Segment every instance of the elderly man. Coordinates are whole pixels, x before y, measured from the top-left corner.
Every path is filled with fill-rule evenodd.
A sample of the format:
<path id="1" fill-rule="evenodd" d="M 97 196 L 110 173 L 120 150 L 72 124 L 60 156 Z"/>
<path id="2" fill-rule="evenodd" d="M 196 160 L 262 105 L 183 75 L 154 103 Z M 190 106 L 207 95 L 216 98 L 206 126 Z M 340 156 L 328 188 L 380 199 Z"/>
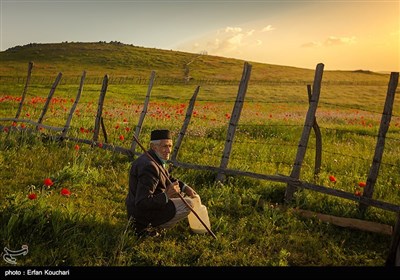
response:
<path id="1" fill-rule="evenodd" d="M 151 134 L 150 149 L 145 153 L 138 157 L 131 165 L 129 176 L 129 191 L 126 198 L 126 203 L 128 218 L 132 220 L 135 227 L 136 232 L 139 236 L 144 235 L 158 235 L 157 229 L 167 229 L 172 227 L 177 223 L 188 216 L 191 211 L 178 195 L 182 192 L 186 194 L 185 201 L 193 208 L 193 203 L 191 199 L 197 194 L 190 186 L 172 177 L 165 168 L 167 161 L 170 157 L 173 145 L 171 134 L 170 130 L 153 130 Z"/>

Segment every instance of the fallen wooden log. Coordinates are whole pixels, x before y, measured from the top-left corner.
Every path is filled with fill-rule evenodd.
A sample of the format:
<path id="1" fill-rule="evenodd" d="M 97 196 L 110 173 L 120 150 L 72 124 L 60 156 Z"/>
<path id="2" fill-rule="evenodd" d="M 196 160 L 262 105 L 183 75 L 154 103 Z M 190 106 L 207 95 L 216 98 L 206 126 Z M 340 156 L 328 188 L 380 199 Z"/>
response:
<path id="1" fill-rule="evenodd" d="M 352 218 L 339 217 L 325 214 L 317 213 L 312 211 L 299 209 L 293 209 L 294 212 L 299 214 L 304 217 L 309 218 L 316 218 L 324 222 L 327 222 L 338 226 L 367 231 L 388 235 L 392 235 L 393 231 L 393 227 L 389 225 L 370 221 L 363 220 Z"/>

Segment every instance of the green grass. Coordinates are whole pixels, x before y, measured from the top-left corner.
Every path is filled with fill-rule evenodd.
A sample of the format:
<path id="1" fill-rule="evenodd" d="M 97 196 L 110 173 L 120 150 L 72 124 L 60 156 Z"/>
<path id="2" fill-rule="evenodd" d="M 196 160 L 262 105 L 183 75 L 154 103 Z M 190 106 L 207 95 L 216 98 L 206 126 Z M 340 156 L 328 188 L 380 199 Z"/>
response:
<path id="1" fill-rule="evenodd" d="M 18 153 L 13 153 L 10 139 L 19 136 L 11 135 L 6 149 L 2 144 L 2 155 L 11 163 L 3 166 L 9 176 L 16 167 L 25 176 L 2 178 L 6 189 L 12 186 L 13 191 L 8 191 L 2 204 L 1 213 L 1 232 L 6 248 L 18 248 L 23 244 L 29 244 L 29 255 L 18 259 L 18 265 L 121 266 L 305 266 L 341 266 L 345 265 L 360 266 L 378 266 L 384 264 L 390 240 L 388 236 L 340 228 L 311 219 L 303 219 L 289 208 L 282 207 L 283 185 L 242 178 L 229 178 L 225 185 L 212 184 L 213 174 L 182 170 L 175 170 L 178 176 L 195 185 L 209 211 L 212 229 L 217 237 L 216 241 L 209 235 L 198 235 L 190 233 L 187 221 L 182 222 L 156 241 L 152 239 L 139 239 L 128 229 L 123 202 L 127 186 L 127 172 L 129 164 L 125 158 L 108 152 L 82 147 L 78 154 L 70 147 L 74 143 L 37 142 L 34 146 L 18 142 Z M 34 162 L 46 163 L 41 172 L 28 165 L 22 166 L 20 157 L 28 157 Z M 36 186 L 37 200 L 27 200 L 28 186 Z M 50 189 L 42 188 L 43 176 L 53 178 L 54 184 Z M 72 192 L 71 197 L 64 197 L 59 194 L 61 187 L 68 187 Z M 328 208 L 342 207 L 342 202 L 335 206 L 330 202 Z M 315 194 L 309 194 L 311 202 Z M 20 188 L 16 190 L 16 180 Z M 354 210 L 355 206 L 346 205 Z"/>
<path id="2" fill-rule="evenodd" d="M 391 236 L 338 227 L 315 219 L 305 219 L 294 211 L 295 207 L 345 217 L 359 218 L 358 203 L 306 190 L 299 190 L 290 206 L 283 203 L 286 184 L 229 175 L 223 184 L 215 183 L 216 173 L 176 168 L 173 175 L 194 186 L 208 210 L 212 229 L 218 238 L 191 233 L 187 221 L 183 221 L 158 239 L 138 239 L 129 228 L 124 204 L 128 183 L 129 159 L 125 156 L 95 147 L 68 141 L 56 142 L 38 133 L 11 130 L 0 132 L 0 222 L 2 246 L 16 250 L 24 244 L 29 245 L 29 254 L 17 258 L 18 266 L 240 266 L 383 266 L 389 251 Z M 353 193 L 359 181 L 366 181 L 372 161 L 389 76 L 373 73 L 333 71 L 325 73 L 317 116 L 317 121 L 321 128 L 323 147 L 321 173 L 314 179 L 315 135 L 311 135 L 301 174 L 303 180 Z M 265 174 L 290 175 L 308 106 L 306 83 L 313 80 L 313 71 L 282 66 L 254 64 L 252 75 L 235 138 L 228 168 Z M 89 77 L 101 77 L 112 68 L 111 76 L 128 76 L 133 63 L 135 73 L 148 78 L 152 67 L 162 77 L 181 78 L 181 64 L 194 55 L 115 44 L 92 44 L 64 43 L 61 49 L 53 45 L 39 44 L 1 52 L 0 75 L 24 76 L 27 60 L 35 60 L 34 77 L 55 76 L 60 70 L 71 76 L 79 76 L 83 68 L 88 69 Z M 178 155 L 178 161 L 204 165 L 219 166 L 238 84 L 201 84 L 193 116 Z M 146 145 L 150 131 L 156 127 L 170 128 L 177 135 L 184 119 L 189 100 L 194 92 L 197 79 L 222 79 L 239 81 L 243 65 L 242 61 L 203 56 L 190 65 L 196 78 L 188 84 L 164 85 L 156 84 L 152 90 L 150 106 L 140 137 L 141 142 Z M 143 106 L 148 84 L 109 84 L 105 100 L 103 115 L 109 143 L 128 148 Z M 399 99 L 396 100 L 378 180 L 375 186 L 374 198 L 400 205 Z M 90 83 L 85 86 L 68 135 L 91 140 L 101 85 Z M 60 84 L 43 122 L 48 125 L 63 126 L 78 90 L 79 82 Z M 21 117 L 37 120 L 52 83 L 43 83 L 37 78 L 31 83 Z M 0 87 L 0 118 L 15 116 L 24 84 L 4 81 Z M 363 219 L 393 225 L 397 221 L 394 213 L 370 207 Z M 55 185 L 48 188 L 42 183 L 45 178 L 51 178 Z M 72 191 L 69 197 L 59 194 L 64 187 Z M 33 191 L 39 196 L 33 201 L 26 196 Z M 332 174 L 338 179 L 335 185 L 328 180 Z M 282 81 L 273 85 L 267 81 Z M 56 134 L 46 130 L 40 133 Z M 99 142 L 105 140 L 101 133 Z M 11 123 L 1 122 L 6 127 Z"/>

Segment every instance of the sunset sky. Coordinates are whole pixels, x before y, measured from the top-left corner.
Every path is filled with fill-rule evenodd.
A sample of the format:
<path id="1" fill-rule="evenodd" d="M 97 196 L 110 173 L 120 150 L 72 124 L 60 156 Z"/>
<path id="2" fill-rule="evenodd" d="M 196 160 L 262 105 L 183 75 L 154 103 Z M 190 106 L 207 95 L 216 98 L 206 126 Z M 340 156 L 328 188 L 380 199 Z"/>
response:
<path id="1" fill-rule="evenodd" d="M 3 51 L 11 47 L 33 43 L 42 43 L 116 41 L 137 46 L 222 56 L 258 62 L 314 69 L 318 63 L 324 63 L 326 70 L 343 70 L 400 71 L 400 0 L 354 1 L 325 0 L 313 1 L 291 0 L 271 1 L 267 0 L 251 1 L 232 1 L 183 0 L 135 1 L 131 0 L 119 1 L 86 0 L 82 1 L 36 0 L 0 0 L 0 50 Z"/>

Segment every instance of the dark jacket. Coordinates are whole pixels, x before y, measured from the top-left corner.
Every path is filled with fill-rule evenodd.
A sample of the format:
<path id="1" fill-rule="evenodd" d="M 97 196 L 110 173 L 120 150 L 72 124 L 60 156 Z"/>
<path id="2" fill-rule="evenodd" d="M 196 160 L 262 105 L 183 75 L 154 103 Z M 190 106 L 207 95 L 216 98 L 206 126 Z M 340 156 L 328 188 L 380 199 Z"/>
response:
<path id="1" fill-rule="evenodd" d="M 165 193 L 164 193 L 169 182 L 164 174 L 160 171 L 160 167 L 163 168 L 161 162 L 153 150 L 149 150 L 148 153 L 158 162 L 159 166 L 145 154 L 143 154 L 134 161 L 131 166 L 129 176 L 129 191 L 126 198 L 126 203 L 128 218 L 132 217 L 135 227 L 139 231 L 149 226 L 149 225 L 156 226 L 163 224 L 173 218 L 175 214 L 175 206 L 171 200 L 167 201 Z M 171 182 L 177 181 L 165 170 Z M 182 188 L 184 183 L 182 182 L 178 182 L 182 190 Z"/>

